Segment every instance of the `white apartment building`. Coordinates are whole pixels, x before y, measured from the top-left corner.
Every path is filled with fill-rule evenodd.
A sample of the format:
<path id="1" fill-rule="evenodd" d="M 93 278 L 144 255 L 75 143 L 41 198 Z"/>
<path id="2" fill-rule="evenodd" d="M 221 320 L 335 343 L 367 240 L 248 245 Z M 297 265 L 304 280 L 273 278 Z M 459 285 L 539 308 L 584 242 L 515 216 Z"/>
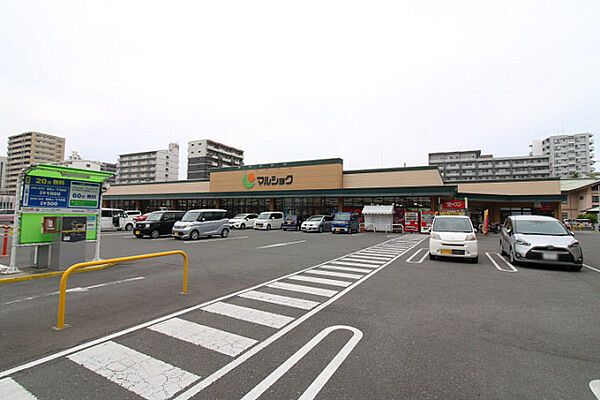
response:
<path id="1" fill-rule="evenodd" d="M 113 184 L 117 182 L 117 164 L 99 161 L 95 161 L 83 159 L 77 151 L 72 151 L 68 159 L 58 164 L 74 168 L 89 169 L 99 171 L 113 172 L 115 175 L 105 181 L 110 184 Z"/>
<path id="2" fill-rule="evenodd" d="M 437 166 L 445 182 L 503 180 L 531 179 L 550 178 L 549 157 L 545 155 L 535 156 L 495 157 L 491 155 L 482 155 L 480 150 L 429 153 L 429 165 Z"/>
<path id="3" fill-rule="evenodd" d="M 170 143 L 168 149 L 126 154 L 119 155 L 118 166 L 118 183 L 123 184 L 153 182 L 178 181 L 179 154 L 179 145 L 175 143 Z"/>
<path id="4" fill-rule="evenodd" d="M 559 135 L 551 136 L 543 140 L 537 140 L 532 142 L 530 154 L 535 156 L 540 155 L 546 155 L 550 157 L 550 167 L 552 176 L 563 178 L 567 178 L 588 176 L 594 172 L 593 135 L 589 133 L 581 133 L 572 135 Z"/>
<path id="5" fill-rule="evenodd" d="M 243 161 L 244 151 L 233 147 L 229 146 L 207 139 L 188 142 L 188 156 L 187 179 L 208 179 L 210 175 L 210 170 L 216 168 L 239 166 L 243 165 Z"/>
<path id="6" fill-rule="evenodd" d="M 0 156 L 0 190 L 5 188 L 6 184 L 6 177 L 7 161 L 7 157 L 5 156 Z"/>

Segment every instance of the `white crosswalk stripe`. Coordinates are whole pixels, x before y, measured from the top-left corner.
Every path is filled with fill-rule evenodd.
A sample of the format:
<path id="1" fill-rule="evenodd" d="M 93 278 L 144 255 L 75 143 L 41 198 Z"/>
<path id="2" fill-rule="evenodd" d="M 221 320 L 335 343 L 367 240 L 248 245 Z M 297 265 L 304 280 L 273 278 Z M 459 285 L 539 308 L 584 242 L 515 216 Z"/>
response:
<path id="1" fill-rule="evenodd" d="M 358 258 L 375 261 L 382 262 L 382 263 L 390 260 L 392 258 L 388 257 L 384 257 L 372 255 L 358 254 L 354 254 L 349 257 L 356 258 Z"/>
<path id="2" fill-rule="evenodd" d="M 303 299 L 295 298 L 267 293 L 253 290 L 251 291 L 245 292 L 239 295 L 241 297 L 265 302 L 282 305 L 298 308 L 306 310 L 309 310 L 315 307 L 320 303 L 313 301 Z"/>
<path id="3" fill-rule="evenodd" d="M 361 263 L 356 262 L 336 261 L 332 261 L 331 264 L 335 263 L 337 266 L 337 264 L 341 265 L 358 267 L 367 268 L 378 268 L 379 266 L 377 265 Z"/>
<path id="4" fill-rule="evenodd" d="M 323 265 L 318 268 L 336 270 L 342 271 L 355 272 L 367 274 L 372 272 L 372 270 L 364 269 L 359 268 L 347 267 L 332 265 Z"/>
<path id="5" fill-rule="evenodd" d="M 288 279 L 303 281 L 317 283 L 325 284 L 335 286 L 345 287 L 350 286 L 352 282 L 328 279 L 302 275 L 289 276 Z"/>
<path id="6" fill-rule="evenodd" d="M 313 270 L 306 271 L 305 273 L 317 274 L 318 275 L 329 276 L 341 278 L 355 279 L 359 279 L 363 277 L 364 275 L 353 274 L 347 273 L 328 271 L 326 271 L 315 269 L 311 269 Z"/>
<path id="7" fill-rule="evenodd" d="M 380 260 L 372 260 L 360 258 L 348 257 L 346 257 L 341 260 L 352 262 L 360 262 L 374 264 L 381 265 L 385 263 Z"/>
<path id="8" fill-rule="evenodd" d="M 310 286 L 300 285 L 281 282 L 276 282 L 265 285 L 272 288 L 291 291 L 310 294 L 322 296 L 327 297 L 331 297 L 338 293 L 338 291 L 327 289 L 318 288 Z"/>
<path id="9" fill-rule="evenodd" d="M 13 400 L 33 400 L 38 399 L 34 396 L 15 381 L 10 378 L 0 379 L 0 399 Z"/>
<path id="10" fill-rule="evenodd" d="M 280 328 L 286 325 L 295 318 L 287 316 L 254 309 L 223 302 L 217 302 L 202 308 L 203 310 L 237 319 L 275 328 Z"/>
<path id="11" fill-rule="evenodd" d="M 146 399 L 159 400 L 167 399 L 197 380 L 200 377 L 174 366 L 114 342 L 109 341 L 71 355 L 67 357 L 76 363 L 133 392 Z"/>
<path id="12" fill-rule="evenodd" d="M 150 327 L 149 329 L 202 347 L 211 350 L 234 357 L 247 349 L 257 343 L 257 340 L 238 335 L 192 322 L 178 318 L 174 318 Z"/>

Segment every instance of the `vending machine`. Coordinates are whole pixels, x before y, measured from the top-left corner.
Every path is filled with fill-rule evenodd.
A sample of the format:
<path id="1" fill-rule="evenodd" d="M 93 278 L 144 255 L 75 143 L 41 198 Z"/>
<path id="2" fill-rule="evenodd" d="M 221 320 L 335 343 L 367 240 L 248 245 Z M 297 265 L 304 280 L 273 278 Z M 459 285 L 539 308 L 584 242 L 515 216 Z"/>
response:
<path id="1" fill-rule="evenodd" d="M 420 232 L 423 233 L 429 233 L 431 229 L 434 217 L 435 217 L 435 212 L 433 211 L 421 211 L 420 220 Z"/>
<path id="2" fill-rule="evenodd" d="M 417 211 L 406 211 L 405 214 L 405 232 L 419 232 L 419 212 Z"/>

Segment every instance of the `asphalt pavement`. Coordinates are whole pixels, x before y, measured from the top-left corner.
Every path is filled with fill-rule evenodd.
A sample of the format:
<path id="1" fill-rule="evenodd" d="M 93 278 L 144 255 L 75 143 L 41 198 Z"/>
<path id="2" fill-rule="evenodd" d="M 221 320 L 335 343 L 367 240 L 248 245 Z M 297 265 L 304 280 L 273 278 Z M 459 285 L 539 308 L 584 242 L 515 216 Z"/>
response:
<path id="1" fill-rule="evenodd" d="M 600 233 L 577 233 L 583 247 L 586 267 L 579 273 L 554 268 L 514 266 L 498 254 L 498 235 L 480 236 L 479 264 L 450 260 L 428 260 L 426 236 L 364 233 L 356 235 L 310 234 L 295 232 L 234 231 L 228 239 L 214 238 L 187 242 L 170 239 L 136 239 L 129 233 L 111 233 L 104 236 L 102 247 L 103 258 L 179 249 L 190 255 L 189 295 L 180 294 L 183 276 L 181 259 L 174 257 L 126 263 L 103 270 L 71 275 L 65 321 L 72 326 L 59 332 L 51 328 L 56 325 L 58 277 L 0 285 L 0 392 L 42 399 L 98 398 L 261 399 L 304 398 L 343 399 L 353 398 L 440 399 L 598 399 L 593 391 L 600 376 Z"/>

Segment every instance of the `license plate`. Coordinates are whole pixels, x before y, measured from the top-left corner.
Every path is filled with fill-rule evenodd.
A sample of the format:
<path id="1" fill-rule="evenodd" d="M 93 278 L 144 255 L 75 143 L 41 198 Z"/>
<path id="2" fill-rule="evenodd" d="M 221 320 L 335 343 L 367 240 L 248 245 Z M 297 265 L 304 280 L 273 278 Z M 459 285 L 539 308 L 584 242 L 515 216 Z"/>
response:
<path id="1" fill-rule="evenodd" d="M 452 254 L 452 250 L 450 249 L 442 249 L 441 252 L 441 254 Z"/>
<path id="2" fill-rule="evenodd" d="M 140 234 L 140 231 L 135 231 L 135 234 L 138 235 Z"/>
<path id="3" fill-rule="evenodd" d="M 341 231 L 342 230 L 338 228 L 334 230 L 336 231 L 337 232 Z"/>
<path id="4" fill-rule="evenodd" d="M 549 252 L 546 252 L 542 254 L 542 259 L 545 260 L 554 261 L 558 260 L 558 254 Z"/>
<path id="5" fill-rule="evenodd" d="M 174 236 L 178 236 L 179 234 L 179 232 L 174 232 L 173 234 Z"/>

